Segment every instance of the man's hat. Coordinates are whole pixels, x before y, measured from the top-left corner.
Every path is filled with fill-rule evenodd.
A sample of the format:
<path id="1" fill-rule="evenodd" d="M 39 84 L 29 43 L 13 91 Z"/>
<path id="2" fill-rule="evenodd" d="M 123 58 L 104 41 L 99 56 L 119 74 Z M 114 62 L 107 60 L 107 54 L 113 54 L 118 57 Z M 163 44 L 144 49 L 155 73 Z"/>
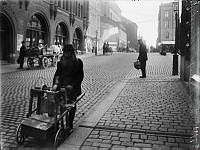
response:
<path id="1" fill-rule="evenodd" d="M 75 50 L 72 44 L 68 44 L 64 45 L 64 46 L 62 50 L 64 52 L 74 52 Z"/>

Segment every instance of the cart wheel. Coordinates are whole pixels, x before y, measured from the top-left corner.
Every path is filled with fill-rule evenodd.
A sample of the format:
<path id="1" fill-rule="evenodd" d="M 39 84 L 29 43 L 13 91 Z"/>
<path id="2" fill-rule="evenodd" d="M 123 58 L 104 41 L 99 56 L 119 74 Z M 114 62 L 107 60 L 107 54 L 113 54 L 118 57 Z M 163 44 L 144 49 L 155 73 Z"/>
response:
<path id="1" fill-rule="evenodd" d="M 57 60 L 56 56 L 55 56 L 51 58 L 52 60 L 52 64 L 50 64 L 54 67 L 57 66 Z"/>
<path id="2" fill-rule="evenodd" d="M 27 65 L 29 69 L 32 69 L 34 67 L 34 63 L 33 59 L 29 57 L 27 60 Z"/>
<path id="3" fill-rule="evenodd" d="M 48 66 L 48 58 L 47 57 L 43 57 L 42 60 L 42 68 L 47 68 Z"/>
<path id="4" fill-rule="evenodd" d="M 65 133 L 64 134 L 64 130 L 65 129 L 61 128 L 57 131 L 54 142 L 54 146 L 57 147 L 63 142 Z"/>
<path id="5" fill-rule="evenodd" d="M 16 136 L 17 143 L 21 145 L 23 144 L 25 140 L 25 136 L 22 132 L 21 124 L 20 124 L 17 129 Z"/>

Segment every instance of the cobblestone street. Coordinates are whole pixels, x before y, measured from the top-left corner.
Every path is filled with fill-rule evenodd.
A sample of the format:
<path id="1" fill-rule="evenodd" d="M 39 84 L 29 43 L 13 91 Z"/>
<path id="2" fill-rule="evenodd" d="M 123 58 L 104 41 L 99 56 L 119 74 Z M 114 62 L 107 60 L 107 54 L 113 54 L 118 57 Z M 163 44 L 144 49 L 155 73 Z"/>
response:
<path id="1" fill-rule="evenodd" d="M 90 129 L 88 135 L 79 146 L 81 150 L 96 149 L 124 149 L 149 150 L 153 149 L 168 150 L 182 150 L 189 149 L 189 143 L 194 121 L 193 111 L 188 92 L 187 86 L 180 81 L 178 76 L 172 76 L 172 55 L 162 56 L 158 54 L 148 54 L 149 59 L 147 63 L 147 78 L 141 79 L 138 77 L 141 73 L 133 67 L 133 62 L 137 59 L 138 53 L 114 53 L 113 55 L 103 56 L 94 56 L 82 59 L 84 63 L 84 69 L 85 75 L 82 87 L 86 94 L 78 104 L 77 111 L 74 123 L 75 125 L 75 131 L 79 128 Z M 28 110 L 29 94 L 30 88 L 43 82 L 51 87 L 53 75 L 55 71 L 56 67 L 51 67 L 44 70 L 40 69 L 18 71 L 5 73 L 1 74 L 1 133 L 2 145 L 4 149 L 20 149 L 23 147 L 17 145 L 15 137 L 16 128 L 21 121 L 25 117 Z M 81 124 L 87 116 L 91 114 L 90 111 L 102 103 L 106 103 L 105 101 L 119 83 L 124 84 L 116 95 L 116 97 L 105 112 L 96 123 L 95 125 Z M 36 149 L 40 147 L 46 147 L 38 141 L 31 145 L 31 141 L 25 143 L 25 147 L 31 147 Z M 63 150 L 70 136 L 64 144 L 59 147 Z M 73 137 L 73 132 L 71 136 Z"/>

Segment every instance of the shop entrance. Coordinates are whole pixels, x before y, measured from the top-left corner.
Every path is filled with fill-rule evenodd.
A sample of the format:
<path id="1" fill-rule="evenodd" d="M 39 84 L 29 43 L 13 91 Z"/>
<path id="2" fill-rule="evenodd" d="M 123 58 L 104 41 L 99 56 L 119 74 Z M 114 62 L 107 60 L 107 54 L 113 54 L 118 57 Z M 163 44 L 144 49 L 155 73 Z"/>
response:
<path id="1" fill-rule="evenodd" d="M 13 33 L 13 29 L 10 21 L 7 16 L 2 13 L 0 13 L 1 26 L 0 27 L 0 44 L 1 42 L 0 51 L 0 60 L 3 61 L 7 62 L 11 62 L 11 56 L 13 53 L 13 37 L 14 39 Z"/>

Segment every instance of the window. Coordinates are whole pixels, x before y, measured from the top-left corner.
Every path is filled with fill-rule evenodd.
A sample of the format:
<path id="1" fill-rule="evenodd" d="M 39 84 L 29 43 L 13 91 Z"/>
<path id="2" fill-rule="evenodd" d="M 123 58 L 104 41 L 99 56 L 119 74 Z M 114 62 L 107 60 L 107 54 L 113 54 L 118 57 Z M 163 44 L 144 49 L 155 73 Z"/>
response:
<path id="1" fill-rule="evenodd" d="M 73 45 L 76 50 L 80 49 L 78 50 L 80 50 L 81 46 L 80 48 L 81 42 L 80 35 L 79 31 L 76 30 L 73 37 Z"/>
<path id="2" fill-rule="evenodd" d="M 78 7 L 78 16 L 81 17 L 81 6 L 79 2 Z"/>
<path id="3" fill-rule="evenodd" d="M 81 17 L 85 17 L 83 15 L 83 5 L 81 5 Z"/>
<path id="4" fill-rule="evenodd" d="M 63 9 L 66 9 L 66 1 L 65 0 L 61 1 L 63 2 Z"/>
<path id="5" fill-rule="evenodd" d="M 69 1 L 67 0 L 66 3 L 66 10 L 70 11 L 69 10 Z"/>
<path id="6" fill-rule="evenodd" d="M 168 18 L 169 16 L 169 12 L 167 11 L 166 10 L 164 14 L 165 18 Z"/>
<path id="7" fill-rule="evenodd" d="M 61 7 L 61 0 L 58 0 L 58 7 Z"/>
<path id="8" fill-rule="evenodd" d="M 75 14 L 77 17 L 78 13 L 78 5 L 76 1 L 75 10 Z"/>
<path id="9" fill-rule="evenodd" d="M 62 25 L 60 23 L 58 26 L 57 24 L 56 30 L 55 41 L 54 42 L 61 44 L 59 45 L 64 45 L 67 37 L 66 36 L 65 31 Z"/>
<path id="10" fill-rule="evenodd" d="M 165 35 L 165 39 L 169 39 L 169 32 L 166 32 Z"/>
<path id="11" fill-rule="evenodd" d="M 31 18 L 31 19 L 27 26 L 26 39 L 26 44 L 27 48 L 34 48 L 38 46 L 39 42 L 39 41 L 43 41 L 45 45 L 46 38 L 45 40 L 45 38 L 47 33 L 46 30 L 39 19 L 36 15 L 33 15 Z"/>
<path id="12" fill-rule="evenodd" d="M 164 26 L 166 27 L 164 28 L 169 28 L 169 22 L 170 21 L 166 20 Z"/>

